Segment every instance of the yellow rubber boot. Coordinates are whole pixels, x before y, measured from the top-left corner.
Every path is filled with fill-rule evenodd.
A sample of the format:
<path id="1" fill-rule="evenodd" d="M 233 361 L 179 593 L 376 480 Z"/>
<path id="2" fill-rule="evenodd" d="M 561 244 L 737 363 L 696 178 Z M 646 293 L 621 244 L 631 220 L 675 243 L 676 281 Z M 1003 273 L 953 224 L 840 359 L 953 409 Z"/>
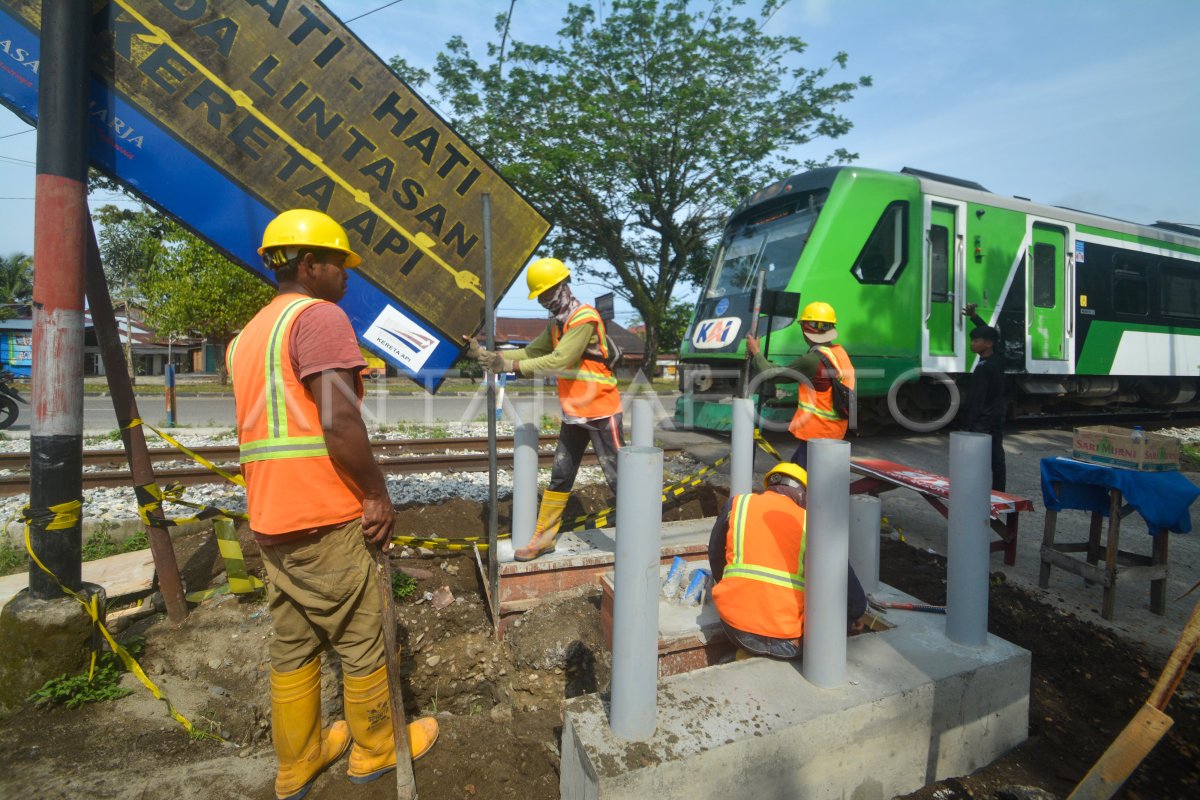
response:
<path id="1" fill-rule="evenodd" d="M 395 769 L 396 763 L 388 682 L 385 666 L 366 676 L 344 675 L 344 710 L 354 741 L 350 756 L 347 774 L 352 783 L 366 783 L 374 780 Z M 407 728 L 411 759 L 416 760 L 429 751 L 438 737 L 439 729 L 436 720 L 431 717 L 423 717 L 409 724 Z"/>
<path id="2" fill-rule="evenodd" d="M 296 671 L 278 673 L 272 666 L 270 674 L 272 709 L 272 736 L 279 767 L 275 785 L 276 796 L 282 800 L 298 800 L 306 795 L 319 773 L 342 756 L 350 743 L 350 732 L 346 722 L 339 720 L 323 731 L 321 727 L 321 687 L 320 662 L 317 658 Z"/>
<path id="3" fill-rule="evenodd" d="M 570 492 L 560 492 L 548 490 L 544 492 L 538 516 L 534 535 L 527 546 L 515 550 L 514 557 L 516 561 L 529 561 L 554 551 L 563 515 Z"/>

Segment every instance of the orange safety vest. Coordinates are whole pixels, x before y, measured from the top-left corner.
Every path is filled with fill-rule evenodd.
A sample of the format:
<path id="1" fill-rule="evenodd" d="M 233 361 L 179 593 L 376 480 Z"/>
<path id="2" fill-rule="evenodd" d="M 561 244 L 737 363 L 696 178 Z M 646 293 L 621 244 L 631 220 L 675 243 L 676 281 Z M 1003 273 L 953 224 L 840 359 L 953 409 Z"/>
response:
<path id="1" fill-rule="evenodd" d="M 792 500 L 775 492 L 737 495 L 732 499 L 726 541 L 726 565 L 721 579 L 712 589 L 712 597 L 721 619 L 736 629 L 757 635 L 793 640 L 802 636 L 805 604 L 804 555 L 806 536 L 806 512 Z"/>
<path id="2" fill-rule="evenodd" d="M 797 409 L 788 429 L 797 439 L 806 441 L 822 438 L 843 439 L 848 429 L 848 420 L 839 416 L 833 406 L 832 388 L 817 392 L 810 383 L 802 381 L 799 386 Z M 839 380 L 852 391 L 856 385 L 855 372 L 849 357 L 844 348 L 836 344 L 828 347 L 820 346 L 813 348 L 823 353 L 838 370 L 837 376 L 830 376 L 832 380 Z"/>
<path id="3" fill-rule="evenodd" d="M 346 522 L 362 514 L 362 495 L 351 479 L 340 472 L 329 456 L 316 402 L 291 365 L 290 332 L 300 311 L 324 301 L 294 293 L 277 296 L 252 319 L 229 346 L 226 358 L 234 389 L 241 469 L 246 482 L 251 529 L 260 534 L 282 534 Z"/>
<path id="4" fill-rule="evenodd" d="M 564 413 L 569 416 L 591 419 L 612 416 L 620 412 L 621 408 L 617 382 L 604 360 L 608 358 L 604 323 L 596 309 L 582 304 L 570 316 L 560 332 L 556 322 L 551 322 L 551 342 L 553 348 L 557 348 L 560 339 L 570 330 L 581 325 L 596 325 L 593 341 L 598 339 L 598 346 L 591 341 L 576 369 L 560 372 L 557 376 L 558 393 Z"/>

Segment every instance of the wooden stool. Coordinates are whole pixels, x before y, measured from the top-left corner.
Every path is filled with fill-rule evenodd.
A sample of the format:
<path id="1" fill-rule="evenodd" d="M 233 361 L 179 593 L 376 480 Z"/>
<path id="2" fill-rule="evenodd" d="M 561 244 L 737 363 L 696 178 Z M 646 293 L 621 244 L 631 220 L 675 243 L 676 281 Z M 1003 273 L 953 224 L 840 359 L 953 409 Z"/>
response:
<path id="1" fill-rule="evenodd" d="M 1089 583 L 1100 583 L 1103 587 L 1102 617 L 1111 621 L 1114 611 L 1116 586 L 1119 575 L 1150 580 L 1150 609 L 1154 614 L 1164 615 L 1166 606 L 1166 580 L 1168 573 L 1168 532 L 1161 528 L 1152 537 L 1152 553 L 1148 556 L 1119 550 L 1121 520 L 1133 512 L 1133 507 L 1123 503 L 1121 490 L 1109 489 L 1110 501 L 1108 531 L 1104 547 L 1104 565 L 1098 565 L 1101 553 L 1100 537 L 1103 517 L 1097 512 L 1092 512 L 1088 541 L 1055 544 L 1057 512 L 1047 508 L 1041 556 L 1039 587 L 1048 589 L 1051 567 L 1055 566 L 1081 576 Z M 1061 484 L 1056 481 L 1053 485 L 1056 494 L 1060 494 Z M 1070 553 L 1085 553 L 1085 560 L 1075 556 Z"/>

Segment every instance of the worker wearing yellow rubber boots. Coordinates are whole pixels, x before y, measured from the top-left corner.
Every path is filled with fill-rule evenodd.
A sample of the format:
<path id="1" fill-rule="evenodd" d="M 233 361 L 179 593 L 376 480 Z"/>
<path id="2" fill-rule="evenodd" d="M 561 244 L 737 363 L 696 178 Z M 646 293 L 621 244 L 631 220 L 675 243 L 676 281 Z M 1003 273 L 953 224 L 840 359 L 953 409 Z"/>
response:
<path id="1" fill-rule="evenodd" d="M 520 376 L 556 375 L 562 414 L 558 445 L 548 489 L 544 492 L 533 538 L 528 545 L 515 551 L 515 560 L 529 561 L 554 550 L 564 511 L 589 441 L 593 445 L 611 491 L 617 491 L 617 452 L 624 445 L 620 396 L 609 364 L 610 354 L 604 323 L 596 309 L 577 300 L 569 289 L 570 272 L 561 260 L 543 257 L 530 265 L 526 274 L 530 300 L 535 298 L 552 316 L 545 330 L 523 349 L 499 352 L 483 351 L 472 338 L 469 355 L 493 373 L 514 372 Z"/>
<path id="2" fill-rule="evenodd" d="M 374 561 L 366 545 L 387 546 L 393 533 L 394 511 L 383 475 L 373 459 L 360 410 L 362 357 L 347 316 L 335 304 L 346 293 L 346 270 L 361 263 L 341 225 L 321 212 L 294 209 L 279 215 L 267 226 L 259 252 L 278 280 L 278 295 L 250 321 L 228 349 L 227 362 L 234 387 L 241 467 L 246 481 L 250 527 L 260 546 L 268 580 L 268 602 L 274 633 L 269 646 L 273 741 L 279 765 L 274 791 L 281 800 L 296 800 L 306 795 L 318 775 L 350 749 L 349 778 L 355 782 L 371 781 L 396 767 L 384 653 L 382 600 L 376 588 Z M 340 656 L 345 688 L 345 719 L 322 728 L 320 653 L 328 645 Z M 413 758 L 425 754 L 438 736 L 437 722 L 428 717 L 408 725 Z"/>

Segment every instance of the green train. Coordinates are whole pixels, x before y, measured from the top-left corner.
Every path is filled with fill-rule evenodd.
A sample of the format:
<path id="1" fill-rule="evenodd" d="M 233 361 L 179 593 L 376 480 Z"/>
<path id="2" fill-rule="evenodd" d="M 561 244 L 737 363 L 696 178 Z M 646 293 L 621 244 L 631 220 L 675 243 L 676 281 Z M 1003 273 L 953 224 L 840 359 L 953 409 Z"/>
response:
<path id="1" fill-rule="evenodd" d="M 831 303 L 838 313 L 838 341 L 849 351 L 857 370 L 860 431 L 897 421 L 914 430 L 936 430 L 953 420 L 964 379 L 975 364 L 967 342 L 971 324 L 959 311 L 966 303 L 978 303 L 978 315 L 1002 332 L 1013 413 L 1022 414 L 1058 405 L 1183 407 L 1195 401 L 1200 370 L 1200 228 L 1166 222 L 1144 225 L 993 194 L 977 183 L 907 168 L 898 173 L 851 167 L 828 167 L 805 172 L 763 188 L 738 206 L 730 217 L 681 348 L 678 425 L 721 430 L 730 428 L 729 398 L 742 389 L 744 344 L 760 279 L 763 287 L 758 328 L 769 361 L 783 365 L 808 349 L 794 320 L 796 309 L 813 300 Z M 763 425 L 785 424 L 794 411 L 794 384 L 761 392 L 759 407 Z"/>

